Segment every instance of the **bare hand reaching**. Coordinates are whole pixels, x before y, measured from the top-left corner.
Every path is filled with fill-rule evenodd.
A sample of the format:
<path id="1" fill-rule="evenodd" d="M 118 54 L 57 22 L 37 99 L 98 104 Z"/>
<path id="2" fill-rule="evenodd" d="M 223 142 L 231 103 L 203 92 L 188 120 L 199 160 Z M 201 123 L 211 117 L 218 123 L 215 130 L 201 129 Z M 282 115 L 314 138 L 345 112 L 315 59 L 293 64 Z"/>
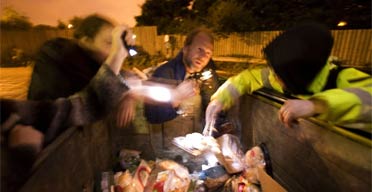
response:
<path id="1" fill-rule="evenodd" d="M 128 94 L 121 100 L 117 115 L 117 126 L 123 128 L 125 127 L 134 119 L 136 110 L 136 104 L 137 102 L 135 98 Z"/>
<path id="2" fill-rule="evenodd" d="M 203 135 L 207 136 L 211 136 L 212 135 L 212 131 L 216 131 L 214 127 L 214 125 L 216 121 L 218 113 L 219 113 L 222 111 L 223 107 L 222 103 L 217 100 L 212 100 L 208 105 L 205 116 L 206 116 L 206 122 L 205 126 L 203 130 Z"/>
<path id="3" fill-rule="evenodd" d="M 298 118 L 302 118 L 311 117 L 318 113 L 314 102 L 310 100 L 303 100 L 294 99 L 290 100 L 287 100 L 280 109 L 279 112 L 279 118 L 282 123 L 288 128 L 292 127 L 296 123 Z"/>

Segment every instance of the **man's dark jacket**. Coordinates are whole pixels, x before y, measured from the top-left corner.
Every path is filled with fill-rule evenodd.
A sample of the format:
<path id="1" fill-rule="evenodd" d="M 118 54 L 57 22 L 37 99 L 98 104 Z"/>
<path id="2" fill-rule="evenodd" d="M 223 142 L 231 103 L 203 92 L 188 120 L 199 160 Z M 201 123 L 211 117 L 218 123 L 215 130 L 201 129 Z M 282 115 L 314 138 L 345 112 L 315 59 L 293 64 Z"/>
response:
<path id="1" fill-rule="evenodd" d="M 154 72 L 152 76 L 151 80 L 163 83 L 172 83 L 177 85 L 181 83 L 184 79 L 186 74 L 186 69 L 182 60 L 183 54 L 181 50 L 178 55 L 173 59 L 166 63 L 158 67 Z M 173 119 L 177 117 L 177 109 L 173 108 L 170 102 L 169 104 L 160 106 L 158 105 L 145 104 L 145 115 L 148 121 L 148 122 L 157 124 L 158 123 L 162 123 Z M 201 108 L 203 112 L 204 112 L 210 100 L 211 95 L 216 91 L 219 85 L 217 75 L 215 71 L 215 66 L 213 60 L 210 60 L 206 67 L 202 70 L 210 69 L 213 75 L 212 78 L 202 82 L 200 86 L 200 93 L 202 97 L 202 104 Z"/>

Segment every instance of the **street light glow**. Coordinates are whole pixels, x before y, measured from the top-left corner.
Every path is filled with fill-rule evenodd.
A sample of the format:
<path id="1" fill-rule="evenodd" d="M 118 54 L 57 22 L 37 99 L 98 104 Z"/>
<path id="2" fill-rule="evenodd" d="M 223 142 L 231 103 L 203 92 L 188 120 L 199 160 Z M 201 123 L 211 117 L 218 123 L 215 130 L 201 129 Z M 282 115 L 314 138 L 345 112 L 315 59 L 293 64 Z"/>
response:
<path id="1" fill-rule="evenodd" d="M 337 25 L 338 27 L 342 27 L 347 25 L 347 22 L 343 21 L 340 21 Z"/>

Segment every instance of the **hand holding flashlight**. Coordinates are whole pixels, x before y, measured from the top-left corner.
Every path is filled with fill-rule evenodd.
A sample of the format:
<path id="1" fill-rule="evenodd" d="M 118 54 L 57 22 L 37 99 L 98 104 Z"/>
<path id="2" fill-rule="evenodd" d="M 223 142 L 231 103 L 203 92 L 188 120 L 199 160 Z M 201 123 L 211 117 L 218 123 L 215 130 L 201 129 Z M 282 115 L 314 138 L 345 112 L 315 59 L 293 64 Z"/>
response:
<path id="1" fill-rule="evenodd" d="M 128 38 L 127 35 L 128 37 L 128 31 L 126 31 L 128 30 L 124 31 L 121 37 L 123 43 L 125 48 L 126 48 L 130 56 L 134 56 L 138 53 L 137 52 L 134 45 L 129 44 L 128 42 L 132 43 L 131 42 L 131 41 L 133 42 L 136 36 L 134 34 L 130 34 Z M 128 39 L 129 37 L 129 41 Z"/>
<path id="2" fill-rule="evenodd" d="M 112 33 L 112 43 L 109 55 L 108 56 L 104 63 L 108 65 L 115 74 L 118 75 L 124 60 L 128 55 L 127 51 L 124 47 L 124 42 L 123 44 L 122 37 L 123 33 L 126 33 L 126 31 L 129 31 L 128 35 L 126 37 L 128 44 L 132 44 L 133 42 L 134 41 L 127 37 L 131 34 L 127 26 L 122 25 L 120 26 L 115 27 Z"/>

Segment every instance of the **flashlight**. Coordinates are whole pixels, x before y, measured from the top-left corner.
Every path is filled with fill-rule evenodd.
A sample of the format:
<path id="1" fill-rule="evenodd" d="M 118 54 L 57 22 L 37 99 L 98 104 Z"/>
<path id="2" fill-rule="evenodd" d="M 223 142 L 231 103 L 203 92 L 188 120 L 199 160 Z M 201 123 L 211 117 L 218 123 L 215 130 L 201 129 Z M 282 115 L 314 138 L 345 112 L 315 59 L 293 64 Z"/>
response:
<path id="1" fill-rule="evenodd" d="M 201 72 L 192 73 L 189 77 L 188 79 L 194 79 L 198 80 L 203 81 L 210 79 L 213 75 L 210 69 L 207 69 Z"/>
<path id="2" fill-rule="evenodd" d="M 126 35 L 127 35 L 127 31 L 124 31 L 122 35 L 121 36 L 122 41 L 126 49 L 127 49 L 130 56 L 135 56 L 137 53 L 136 49 L 135 51 L 135 46 L 129 45 L 127 43 L 125 39 Z"/>
<path id="3" fill-rule="evenodd" d="M 203 81 L 208 79 L 212 77 L 213 76 L 211 71 L 209 70 L 205 70 L 207 71 L 203 71 L 201 74 L 200 80 L 201 79 Z"/>

